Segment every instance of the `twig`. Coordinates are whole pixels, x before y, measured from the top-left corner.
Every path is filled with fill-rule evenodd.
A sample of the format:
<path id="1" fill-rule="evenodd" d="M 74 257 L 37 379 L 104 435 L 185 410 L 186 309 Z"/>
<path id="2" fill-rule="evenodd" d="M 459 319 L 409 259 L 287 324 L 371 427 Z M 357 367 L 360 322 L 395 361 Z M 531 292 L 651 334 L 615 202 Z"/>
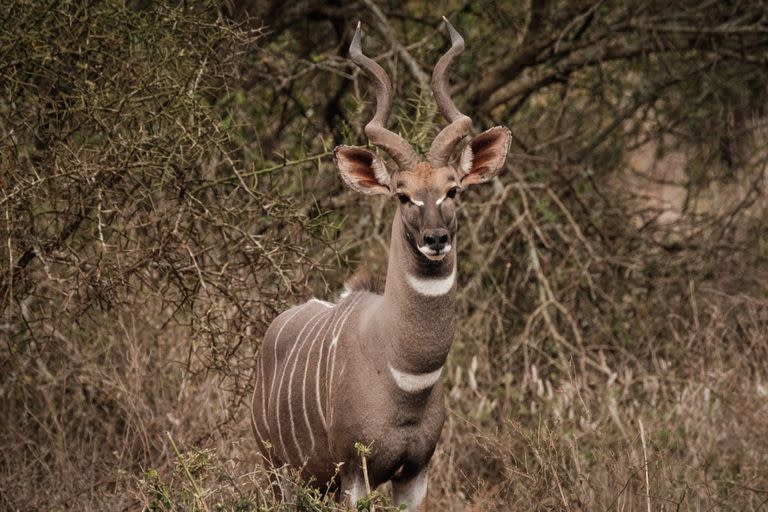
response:
<path id="1" fill-rule="evenodd" d="M 194 189 L 190 194 L 194 195 L 203 190 L 217 186 L 224 183 L 241 180 L 246 177 L 256 176 L 271 173 L 278 170 L 289 167 L 312 161 L 318 161 L 334 153 L 329 150 L 321 153 L 293 160 L 284 160 L 280 163 L 272 166 L 245 173 L 237 173 L 233 176 L 229 176 L 218 180 L 203 184 Z"/>
<path id="2" fill-rule="evenodd" d="M 366 491 L 366 495 L 369 496 L 371 495 L 371 488 L 367 468 L 367 462 L 366 455 L 370 454 L 371 449 L 370 446 L 367 446 L 360 442 L 355 443 L 355 447 L 360 455 L 362 462 L 362 468 L 364 480 Z M 369 512 L 375 512 L 375 506 L 371 501 L 369 508 Z"/>
<path id="3" fill-rule="evenodd" d="M 421 89 L 429 89 L 429 78 L 406 48 L 399 42 L 395 36 L 395 32 L 389 21 L 373 0 L 363 0 L 363 3 L 371 10 L 379 24 L 379 30 L 386 39 L 389 44 L 395 49 L 406 65 L 410 72 L 418 82 Z"/>
<path id="4" fill-rule="evenodd" d="M 646 494 L 647 512 L 651 512 L 650 490 L 649 483 L 648 460 L 647 453 L 644 430 L 643 424 L 641 419 L 638 420 L 643 451 L 644 464 L 644 468 L 646 487 Z"/>
<path id="5" fill-rule="evenodd" d="M 188 467 L 176 445 L 174 440 L 170 432 L 166 431 L 166 435 L 177 457 L 177 459 L 182 467 L 187 478 L 193 487 L 195 498 L 201 508 L 207 512 L 209 511 L 205 503 L 202 499 L 202 493 L 197 483 L 191 474 Z"/>

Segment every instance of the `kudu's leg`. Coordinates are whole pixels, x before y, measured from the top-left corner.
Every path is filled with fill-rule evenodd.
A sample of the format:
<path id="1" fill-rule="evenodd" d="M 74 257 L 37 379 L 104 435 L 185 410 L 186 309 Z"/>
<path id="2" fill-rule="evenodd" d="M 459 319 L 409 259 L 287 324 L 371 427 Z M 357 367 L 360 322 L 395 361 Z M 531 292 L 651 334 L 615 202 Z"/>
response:
<path id="1" fill-rule="evenodd" d="M 427 508 L 427 466 L 415 473 L 392 481 L 393 497 L 394 506 L 405 505 L 408 512 L 426 512 Z"/>
<path id="2" fill-rule="evenodd" d="M 347 501 L 350 506 L 355 509 L 358 500 L 367 495 L 363 475 L 351 473 L 342 476 L 341 486 L 342 494 L 342 502 Z"/>

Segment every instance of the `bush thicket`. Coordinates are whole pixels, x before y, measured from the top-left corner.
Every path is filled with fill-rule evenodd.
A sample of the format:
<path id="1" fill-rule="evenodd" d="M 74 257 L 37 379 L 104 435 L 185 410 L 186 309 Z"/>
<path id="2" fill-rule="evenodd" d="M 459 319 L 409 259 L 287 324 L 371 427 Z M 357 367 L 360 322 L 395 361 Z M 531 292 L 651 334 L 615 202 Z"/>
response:
<path id="1" fill-rule="evenodd" d="M 475 131 L 500 123 L 512 128 L 514 142 L 506 170 L 492 185 L 463 193 L 459 218 L 459 328 L 446 371 L 448 418 L 431 470 L 430 502 L 436 510 L 701 510 L 758 510 L 768 501 L 768 288 L 768 242 L 766 228 L 768 18 L 761 2 L 583 2 L 578 0 L 493 3 L 339 2 L 186 2 L 178 4 L 70 0 L 45 4 L 15 0 L 0 5 L 0 338 L 0 507 L 10 510 L 114 509 L 119 510 L 274 510 L 293 506 L 276 503 L 259 462 L 247 421 L 250 368 L 265 328 L 280 311 L 313 295 L 331 299 L 355 267 L 384 272 L 392 208 L 386 200 L 354 196 L 336 178 L 330 150 L 336 143 L 363 144 L 374 95 L 345 55 L 356 19 L 364 20 L 367 52 L 389 69 L 397 95 L 394 126 L 423 149 L 442 125 L 424 83 L 446 44 L 439 17 L 447 14 L 468 43 L 453 69 L 455 102 L 474 119 Z M 300 510 L 337 510 L 324 494 L 299 485 L 294 494 Z"/>

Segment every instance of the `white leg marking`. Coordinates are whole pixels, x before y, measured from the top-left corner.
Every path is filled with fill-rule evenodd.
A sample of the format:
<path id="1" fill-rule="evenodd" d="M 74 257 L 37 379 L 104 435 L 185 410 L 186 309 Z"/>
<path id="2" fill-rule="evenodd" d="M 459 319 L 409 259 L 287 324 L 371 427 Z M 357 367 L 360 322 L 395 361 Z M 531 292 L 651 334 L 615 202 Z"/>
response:
<path id="1" fill-rule="evenodd" d="M 348 489 L 345 489 L 345 494 L 347 494 L 349 499 L 349 503 L 355 510 L 358 499 L 359 500 L 367 495 L 364 482 L 362 476 L 356 476 L 352 478 Z"/>
<path id="2" fill-rule="evenodd" d="M 398 387 L 402 390 L 409 393 L 416 393 L 432 387 L 439 380 L 442 370 L 442 366 L 433 372 L 421 374 L 412 374 L 400 371 L 396 369 L 390 363 L 389 369 Z"/>
<path id="3" fill-rule="evenodd" d="M 292 355 L 299 344 L 303 334 L 309 324 L 319 316 L 322 312 L 318 312 L 304 324 L 297 337 L 286 359 L 280 379 L 275 402 L 275 407 L 276 411 L 275 416 L 278 428 L 278 435 L 283 451 L 283 458 L 285 462 L 290 462 L 287 450 L 285 446 L 282 431 L 282 427 L 280 419 L 280 407 L 281 401 L 280 396 L 285 378 L 286 370 Z"/>
<path id="4" fill-rule="evenodd" d="M 453 270 L 450 275 L 444 278 L 432 279 L 419 278 L 410 274 L 406 273 L 406 279 L 409 285 L 418 293 L 425 296 L 439 296 L 444 295 L 450 291 L 454 286 L 456 275 L 456 268 L 454 264 Z"/>
<path id="5" fill-rule="evenodd" d="M 309 455 L 313 452 L 315 444 L 315 438 L 309 419 L 306 402 L 307 388 L 307 377 L 312 351 L 318 338 L 322 337 L 326 328 L 333 317 L 332 311 L 330 312 L 313 339 L 306 353 L 305 362 L 305 366 L 303 378 L 302 393 L 302 402 L 305 424 L 310 436 L 310 446 Z M 319 352 L 316 363 L 319 368 Z M 294 442 L 296 438 L 294 434 Z"/>
<path id="6" fill-rule="evenodd" d="M 288 383 L 287 402 L 292 438 L 298 454 L 298 464 L 304 464 L 305 462 L 301 447 L 298 442 L 296 425 L 295 424 L 293 411 L 294 407 L 294 403 L 292 399 L 292 390 L 294 383 L 294 377 L 299 358 L 307 341 L 312 335 L 319 324 L 322 317 L 327 312 L 321 312 L 313 318 L 314 322 L 312 327 L 307 333 L 296 350 L 292 369 L 288 379 Z M 287 367 L 290 363 L 290 357 L 286 364 Z"/>
<path id="7" fill-rule="evenodd" d="M 393 501 L 395 506 L 406 505 L 406 510 L 410 512 L 418 510 L 426 497 L 427 493 L 427 469 L 425 468 L 412 478 L 405 482 L 392 482 L 393 490 Z"/>

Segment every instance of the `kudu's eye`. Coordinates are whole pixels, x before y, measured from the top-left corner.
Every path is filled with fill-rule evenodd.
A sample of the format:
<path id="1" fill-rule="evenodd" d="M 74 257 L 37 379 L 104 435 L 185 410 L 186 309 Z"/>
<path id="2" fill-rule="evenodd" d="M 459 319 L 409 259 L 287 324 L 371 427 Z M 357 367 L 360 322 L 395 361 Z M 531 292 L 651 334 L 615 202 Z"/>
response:
<path id="1" fill-rule="evenodd" d="M 453 199 L 455 198 L 458 191 L 458 187 L 452 187 L 451 190 L 450 188 L 446 194 L 446 195 L 448 198 Z"/>
<path id="2" fill-rule="evenodd" d="M 401 194 L 397 194 L 397 197 L 400 203 L 403 204 L 407 204 L 411 203 L 410 197 L 405 194 L 399 193 Z"/>

